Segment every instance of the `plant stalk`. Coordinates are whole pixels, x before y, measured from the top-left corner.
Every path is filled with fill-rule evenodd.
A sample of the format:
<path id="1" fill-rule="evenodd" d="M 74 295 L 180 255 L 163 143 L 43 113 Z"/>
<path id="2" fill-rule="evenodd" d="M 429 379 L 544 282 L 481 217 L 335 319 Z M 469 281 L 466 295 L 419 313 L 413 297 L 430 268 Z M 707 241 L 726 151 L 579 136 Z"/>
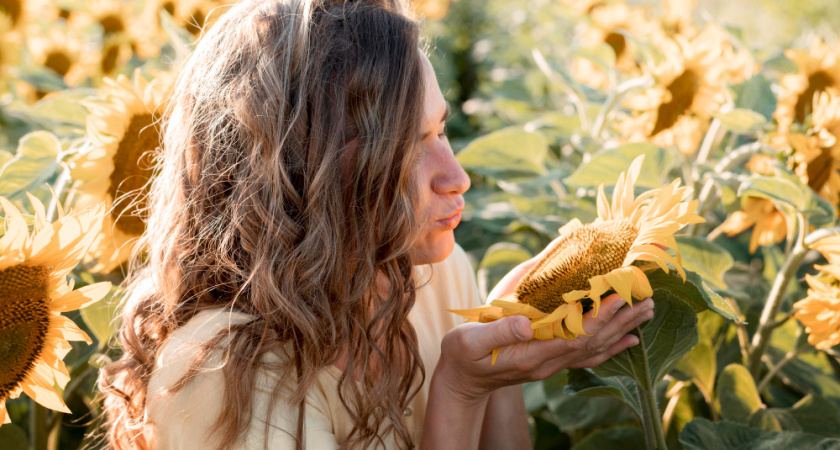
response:
<path id="1" fill-rule="evenodd" d="M 30 424 L 30 448 L 33 450 L 47 450 L 47 443 L 49 431 L 47 424 L 47 409 L 30 398 L 30 410 L 29 414 Z"/>
<path id="2" fill-rule="evenodd" d="M 757 330 L 753 338 L 747 366 L 753 378 L 757 380 L 761 369 L 761 362 L 776 321 L 775 317 L 777 314 L 790 281 L 809 250 L 804 241 L 804 236 L 807 230 L 807 222 L 801 214 L 797 214 L 799 221 L 799 229 L 797 242 L 775 279 L 766 303 L 761 315 Z"/>
<path id="3" fill-rule="evenodd" d="M 646 348 L 642 331 L 637 327 L 635 331 L 639 339 L 639 344 L 628 349 L 630 353 L 631 358 L 636 359 L 640 358 L 643 363 L 643 369 L 644 373 L 638 374 L 637 381 L 641 379 L 641 383 L 637 382 L 637 388 L 643 412 L 642 425 L 648 449 L 655 450 L 667 450 L 665 439 L 663 432 L 662 420 L 656 400 L 654 387 L 656 379 L 652 381 Z"/>

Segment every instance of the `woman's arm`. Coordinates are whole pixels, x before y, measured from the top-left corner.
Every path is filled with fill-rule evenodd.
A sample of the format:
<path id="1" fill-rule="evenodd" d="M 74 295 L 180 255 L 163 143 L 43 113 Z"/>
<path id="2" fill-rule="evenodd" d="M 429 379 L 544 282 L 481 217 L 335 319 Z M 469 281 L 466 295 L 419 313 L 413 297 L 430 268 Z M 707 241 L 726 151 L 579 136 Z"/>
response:
<path id="1" fill-rule="evenodd" d="M 523 392 L 521 385 L 513 385 L 498 389 L 490 394 L 485 412 L 483 421 L 479 448 L 484 449 L 514 450 L 519 449 L 532 449 Z"/>

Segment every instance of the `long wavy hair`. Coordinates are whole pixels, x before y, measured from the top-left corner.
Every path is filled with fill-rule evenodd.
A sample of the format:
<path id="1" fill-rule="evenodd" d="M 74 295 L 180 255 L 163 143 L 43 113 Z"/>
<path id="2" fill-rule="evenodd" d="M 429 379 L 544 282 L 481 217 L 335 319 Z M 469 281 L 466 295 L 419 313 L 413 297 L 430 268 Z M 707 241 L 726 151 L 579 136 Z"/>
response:
<path id="1" fill-rule="evenodd" d="M 103 368 L 99 380 L 108 421 L 107 438 L 115 448 L 148 448 L 143 432 L 147 386 L 161 346 L 171 334 L 203 309 L 226 308 L 249 314 L 254 320 L 230 327 L 207 343 L 175 390 L 183 387 L 200 369 L 207 352 L 218 351 L 224 355 L 224 407 L 213 428 L 221 448 L 232 448 L 243 436 L 251 421 L 255 381 L 260 370 L 283 370 L 276 380 L 297 379 L 290 403 L 298 407 L 297 446 L 303 448 L 304 398 L 320 371 L 341 358 L 347 363 L 339 382 L 339 396 L 355 425 L 344 447 L 384 444 L 383 435 L 393 433 L 398 444 L 409 448 L 413 442 L 402 420 L 402 412 L 417 392 L 425 376 L 415 332 L 407 317 L 416 297 L 410 253 L 419 233 L 416 174 L 423 96 L 420 27 L 400 0 L 333 1 L 311 0 L 253 0 L 240 3 L 227 12 L 201 40 L 179 73 L 156 162 L 157 174 L 149 189 L 146 233 L 141 237 L 147 256 L 134 255 L 123 289 L 125 301 L 119 338 L 123 357 Z M 270 352 L 280 353 L 288 364 L 270 367 L 262 359 Z"/>

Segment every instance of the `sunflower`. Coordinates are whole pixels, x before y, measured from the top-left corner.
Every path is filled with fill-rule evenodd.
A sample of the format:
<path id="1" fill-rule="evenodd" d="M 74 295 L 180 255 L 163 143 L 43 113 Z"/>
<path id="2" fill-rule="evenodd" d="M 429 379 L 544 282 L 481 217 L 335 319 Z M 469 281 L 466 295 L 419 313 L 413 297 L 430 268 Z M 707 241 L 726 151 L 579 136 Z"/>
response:
<path id="1" fill-rule="evenodd" d="M 715 113 L 719 112 L 727 97 L 726 84 L 730 81 L 740 81 L 756 70 L 747 52 L 734 52 L 725 31 L 715 25 L 709 25 L 699 34 L 691 39 L 678 35 L 671 39 L 655 38 L 665 57 L 659 65 L 647 69 L 657 81 L 656 85 L 629 99 L 624 103 L 632 112 L 631 116 L 616 124 L 615 128 L 631 142 L 651 142 L 664 147 L 675 146 L 684 154 L 693 154 L 697 149 Z"/>
<path id="2" fill-rule="evenodd" d="M 69 18 L 68 23 L 68 28 L 75 30 L 79 30 L 87 27 L 95 23 L 101 27 L 103 37 L 106 37 L 127 32 L 131 26 L 134 8 L 133 2 L 126 2 L 119 0 L 90 0 L 86 2 L 86 11 L 78 11 Z"/>
<path id="3" fill-rule="evenodd" d="M 652 289 L 644 270 L 658 267 L 668 273 L 670 263 L 685 280 L 674 233 L 688 224 L 705 222 L 695 212 L 698 200 L 685 201 L 691 194 L 691 188 L 679 186 L 679 179 L 663 187 L 647 191 L 638 197 L 634 196 L 634 186 L 644 159 L 643 155 L 635 159 L 626 173 L 621 174 L 613 192 L 611 206 L 605 194 L 603 184 L 599 188 L 597 202 L 598 216 L 594 222 L 585 225 L 575 218 L 559 230 L 560 238 L 519 282 L 514 293 L 503 299 L 493 300 L 489 306 L 464 310 L 451 310 L 471 321 L 489 322 L 505 316 L 522 315 L 531 319 L 536 339 L 545 340 L 556 338 L 573 339 L 578 335 L 586 334 L 582 326 L 583 305 L 580 300 L 588 297 L 593 303 L 593 317 L 597 315 L 600 305 L 601 296 L 610 290 L 614 290 L 630 304 L 632 298 L 644 298 L 652 295 Z M 676 252 L 675 258 L 659 246 L 669 247 Z M 641 266 L 633 264 L 645 260 Z"/>
<path id="4" fill-rule="evenodd" d="M 840 343 L 840 288 L 837 284 L 837 278 L 840 274 L 840 265 L 830 264 L 826 266 L 815 266 L 830 276 L 824 277 L 831 281 L 827 283 L 809 274 L 804 275 L 809 286 L 806 298 L 794 303 L 794 317 L 803 325 L 808 336 L 808 342 L 820 350 L 828 349 Z"/>
<path id="5" fill-rule="evenodd" d="M 27 6 L 25 0 L 0 0 L 0 15 L 5 16 L 10 20 L 12 29 L 16 30 L 20 30 L 26 21 L 27 11 Z"/>
<path id="6" fill-rule="evenodd" d="M 607 0 L 560 0 L 560 3 L 576 12 L 580 14 L 588 14 L 592 12 L 596 9 L 607 4 Z"/>
<path id="7" fill-rule="evenodd" d="M 417 12 L 429 19 L 439 20 L 445 17 L 448 12 L 450 4 L 450 0 L 414 0 L 414 6 Z"/>
<path id="8" fill-rule="evenodd" d="M 19 58 L 20 34 L 12 31 L 11 19 L 5 15 L 0 14 L 0 84 L 5 80 L 6 68 L 18 64 Z"/>
<path id="9" fill-rule="evenodd" d="M 59 313 L 81 308 L 101 299 L 109 292 L 111 284 L 107 282 L 93 284 L 74 290 L 74 279 L 67 282 L 66 277 L 77 264 L 95 237 L 101 225 L 104 210 L 101 206 L 65 215 L 59 208 L 58 221 L 47 223 L 44 206 L 34 196 L 27 194 L 35 212 L 34 231 L 30 234 L 26 221 L 17 208 L 4 197 L 0 197 L 0 203 L 5 213 L 6 232 L 0 242 L 0 352 L 0 423 L 11 422 L 5 407 L 6 398 L 16 398 L 23 392 L 43 406 L 66 413 L 70 412 L 60 396 L 54 389 L 55 384 L 63 388 L 70 379 L 62 358 L 72 349 L 67 341 L 85 341 L 91 344 L 91 339 L 68 318 Z"/>
<path id="10" fill-rule="evenodd" d="M 655 31 L 655 24 L 646 19 L 644 10 L 640 8 L 630 8 L 624 2 L 611 5 L 604 5 L 594 9 L 590 13 L 591 22 L 584 33 L 582 38 L 584 47 L 592 47 L 604 43 L 611 47 L 616 56 L 615 68 L 628 76 L 636 76 L 641 74 L 641 69 L 634 55 L 633 44 L 625 35 L 641 37 L 649 35 Z M 609 79 L 606 73 L 591 60 L 584 58 L 576 58 L 573 62 L 572 69 L 574 77 L 579 81 L 595 88 L 600 88 L 608 85 Z"/>
<path id="11" fill-rule="evenodd" d="M 95 85 L 101 85 L 102 81 L 105 77 L 114 77 L 128 62 L 132 56 L 133 39 L 126 32 L 104 37 L 100 51 L 87 51 L 83 57 L 83 63 L 87 69 L 89 76 Z"/>
<path id="12" fill-rule="evenodd" d="M 86 70 L 82 62 L 83 44 L 75 35 L 58 26 L 52 26 L 45 35 L 34 35 L 29 37 L 27 41 L 35 63 L 50 69 L 63 78 L 66 84 L 70 86 L 76 86 L 87 78 Z"/>
<path id="13" fill-rule="evenodd" d="M 102 232 L 94 242 L 86 257 L 85 262 L 97 258 L 98 262 L 90 271 L 100 273 L 112 271 L 130 256 L 136 240 L 145 230 L 145 223 L 138 213 L 145 208 L 145 196 L 152 173 L 148 157 L 159 147 L 160 135 L 155 125 L 165 117 L 166 102 L 171 90 L 173 79 L 170 73 L 161 73 L 153 81 L 147 81 L 137 69 L 132 80 L 122 75 L 114 79 L 106 78 L 99 94 L 108 102 L 84 101 L 83 105 L 89 110 L 86 126 L 87 133 L 92 144 L 89 149 L 75 157 L 71 163 L 71 177 L 81 183 L 77 188 L 81 191 L 77 200 L 80 207 L 104 202 L 108 206 L 110 214 L 105 217 Z"/>
<path id="14" fill-rule="evenodd" d="M 795 62 L 798 68 L 797 73 L 782 76 L 777 106 L 774 116 L 778 124 L 781 134 L 787 134 L 794 123 L 804 124 L 808 116 L 814 109 L 813 101 L 816 94 L 832 89 L 840 91 L 840 45 L 833 47 L 816 38 L 808 50 L 796 49 L 790 49 L 785 52 L 786 56 Z"/>
<path id="15" fill-rule="evenodd" d="M 680 35 L 689 37 L 694 36 L 697 32 L 697 28 L 692 25 L 692 13 L 695 7 L 695 0 L 663 0 L 664 14 L 661 19 L 661 27 L 664 33 L 668 36 Z"/>

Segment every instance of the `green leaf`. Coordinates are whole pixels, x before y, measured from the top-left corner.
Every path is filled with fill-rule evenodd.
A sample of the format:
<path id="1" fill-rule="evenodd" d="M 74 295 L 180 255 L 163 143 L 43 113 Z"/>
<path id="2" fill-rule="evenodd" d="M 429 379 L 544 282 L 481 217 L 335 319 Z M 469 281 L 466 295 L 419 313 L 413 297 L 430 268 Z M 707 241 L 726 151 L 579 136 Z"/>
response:
<path id="1" fill-rule="evenodd" d="M 618 399 L 624 402 L 630 406 L 640 421 L 642 417 L 642 409 L 637 388 L 633 379 L 625 376 L 606 377 L 606 378 L 599 377 L 589 370 L 585 369 L 571 369 L 569 372 L 568 384 L 564 387 L 564 392 L 579 396 L 588 397 L 606 397 Z"/>
<path id="2" fill-rule="evenodd" d="M 29 448 L 28 438 L 26 432 L 19 426 L 13 423 L 7 424 L 0 424 L 0 443 L 4 450 L 28 450 Z"/>
<path id="3" fill-rule="evenodd" d="M 666 273 L 658 269 L 651 272 L 647 272 L 647 276 L 654 291 L 659 290 L 667 290 L 692 306 L 698 313 L 710 308 L 730 320 L 741 321 L 741 319 L 735 310 L 719 295 L 710 288 L 697 273 L 686 270 L 686 282 L 674 272 Z"/>
<path id="4" fill-rule="evenodd" d="M 118 300 L 114 294 L 118 288 L 112 285 L 112 289 L 106 297 L 95 303 L 79 310 L 80 313 L 85 323 L 96 338 L 100 349 L 105 348 L 112 336 L 118 332 L 119 326 L 117 314 L 118 308 Z"/>
<path id="5" fill-rule="evenodd" d="M 614 428 L 599 430 L 587 436 L 574 446 L 571 450 L 601 450 L 605 449 L 616 450 L 634 450 L 644 448 L 645 444 L 643 432 L 639 427 L 619 427 Z"/>
<path id="6" fill-rule="evenodd" d="M 602 150 L 592 155 L 591 159 L 577 168 L 565 181 L 568 184 L 580 187 L 596 187 L 601 184 L 614 185 L 618 178 L 620 173 L 627 170 L 634 159 L 640 155 L 647 155 L 636 184 L 641 187 L 650 188 L 660 187 L 672 181 L 668 179 L 669 173 L 675 162 L 673 154 L 657 146 L 646 144 L 628 144 L 615 148 Z"/>
<path id="7" fill-rule="evenodd" d="M 743 206 L 748 197 L 757 197 L 769 199 L 775 202 L 779 202 L 807 215 L 812 225 L 823 225 L 834 221 L 834 209 L 829 203 L 814 192 L 811 188 L 804 184 L 794 175 L 784 170 L 777 170 L 774 176 L 753 175 L 742 183 L 739 189 L 738 195 L 741 199 Z"/>
<path id="8" fill-rule="evenodd" d="M 790 413 L 799 424 L 803 431 L 815 434 L 836 437 L 840 437 L 840 409 L 830 401 L 822 397 L 809 394 L 798 402 L 790 409 Z"/>
<path id="9" fill-rule="evenodd" d="M 768 409 L 758 409 L 750 416 L 748 422 L 749 426 L 766 430 L 775 431 L 800 431 L 802 430 L 799 424 L 789 411 L 777 408 L 772 408 Z"/>
<path id="10" fill-rule="evenodd" d="M 489 247 L 479 265 L 477 272 L 477 280 L 482 297 L 486 298 L 490 291 L 508 272 L 521 263 L 529 259 L 533 256 L 530 252 L 518 244 L 510 243 L 498 243 Z"/>
<path id="11" fill-rule="evenodd" d="M 704 238 L 692 237 L 675 237 L 681 255 L 683 267 L 688 270 L 695 272 L 706 282 L 716 289 L 725 289 L 726 285 L 723 278 L 724 273 L 734 265 L 734 260 L 730 253 L 722 247 Z"/>
<path id="12" fill-rule="evenodd" d="M 648 358 L 651 380 L 654 385 L 688 352 L 698 343 L 696 312 L 691 306 L 667 290 L 655 289 L 653 297 L 656 306 L 654 317 L 640 326 Z M 600 376 L 628 375 L 638 382 L 644 370 L 643 366 L 644 362 L 630 357 L 629 350 L 624 350 L 593 370 Z"/>
<path id="13" fill-rule="evenodd" d="M 53 127 L 57 124 L 67 124 L 83 129 L 88 112 L 79 102 L 96 94 L 96 89 L 81 88 L 59 91 L 47 98 L 43 99 L 32 105 L 17 105 L 13 110 L 16 114 L 33 121 L 43 127 Z"/>
<path id="14" fill-rule="evenodd" d="M 718 423 L 714 423 L 704 418 L 697 418 L 688 423 L 682 430 L 679 440 L 686 450 L 756 450 L 779 449 L 810 449 L 832 450 L 840 449 L 840 439 L 827 438 L 807 433 L 789 431 L 779 432 L 753 428 L 724 420 Z"/>
<path id="15" fill-rule="evenodd" d="M 548 153 L 548 142 L 544 135 L 538 131 L 529 132 L 519 127 L 510 127 L 487 134 L 474 140 L 456 156 L 458 162 L 468 171 L 493 178 L 508 180 L 513 180 L 532 177 L 547 172 L 543 162 Z"/>
<path id="16" fill-rule="evenodd" d="M 58 157 L 62 148 L 60 141 L 51 133 L 44 131 L 36 131 L 26 134 L 20 141 L 15 156 L 0 168 L 0 194 L 12 198 L 20 196 L 38 186 L 54 175 L 59 163 Z"/>
<path id="17" fill-rule="evenodd" d="M 738 134 L 748 134 L 759 130 L 767 123 L 767 119 L 763 115 L 748 109 L 735 109 L 728 112 L 720 113 L 715 116 L 718 120 L 732 132 Z"/>
<path id="18" fill-rule="evenodd" d="M 605 70 L 613 70 L 616 60 L 616 56 L 615 52 L 611 46 L 605 43 L 601 43 L 595 46 L 586 48 L 580 48 L 573 51 L 571 56 L 578 56 L 590 60 Z"/>
<path id="19" fill-rule="evenodd" d="M 735 97 L 735 107 L 748 110 L 754 111 L 769 119 L 771 118 L 776 109 L 776 96 L 772 89 L 772 83 L 770 79 L 762 74 L 756 74 L 743 82 L 731 87 Z"/>
<path id="20" fill-rule="evenodd" d="M 717 398 L 716 403 L 722 418 L 746 424 L 753 413 L 763 407 L 754 380 L 746 367 L 740 364 L 729 364 L 719 375 L 716 388 Z"/>
<path id="21" fill-rule="evenodd" d="M 715 381 L 716 371 L 716 357 L 715 352 L 708 341 L 701 339 L 695 347 L 680 361 L 676 367 L 677 370 L 689 376 L 697 387 L 703 393 L 706 398 L 711 399 Z"/>

